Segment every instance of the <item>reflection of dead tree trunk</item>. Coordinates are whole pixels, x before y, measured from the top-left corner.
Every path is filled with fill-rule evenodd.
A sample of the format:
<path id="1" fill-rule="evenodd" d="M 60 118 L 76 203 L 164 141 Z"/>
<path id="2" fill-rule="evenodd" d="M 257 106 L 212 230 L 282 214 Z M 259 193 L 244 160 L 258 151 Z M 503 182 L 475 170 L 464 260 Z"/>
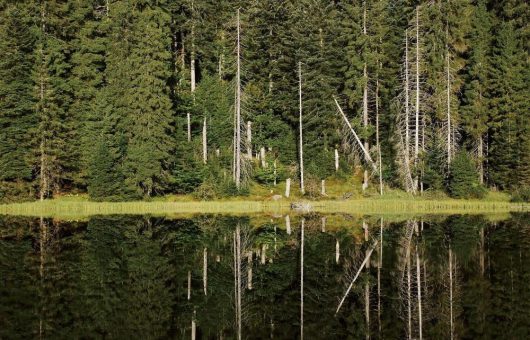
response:
<path id="1" fill-rule="evenodd" d="M 363 269 L 369 260 L 371 254 L 374 250 L 377 245 L 378 241 L 376 241 L 372 248 L 369 250 L 364 260 L 358 270 L 352 281 L 348 287 L 345 293 L 338 306 L 335 314 L 337 314 L 342 306 L 347 296 L 351 290 L 355 282 Z"/>
<path id="2" fill-rule="evenodd" d="M 419 253 L 417 247 L 416 248 L 416 254 L 417 284 L 417 289 L 418 311 L 419 333 L 419 339 L 422 339 L 423 332 L 422 331 L 422 307 L 421 286 L 421 279 L 420 260 Z"/>
<path id="3" fill-rule="evenodd" d="M 378 303 L 378 321 L 379 337 L 381 337 L 381 332 L 382 328 L 381 321 L 381 271 L 383 263 L 383 218 L 381 218 L 380 225 L 380 241 L 379 257 L 377 275 L 377 281 Z"/>
<path id="4" fill-rule="evenodd" d="M 449 257 L 449 281 L 450 279 L 449 286 L 449 292 L 450 314 L 450 336 L 451 340 L 454 338 L 454 326 L 453 305 L 453 269 L 452 250 L 450 246 L 448 251 Z"/>
<path id="5" fill-rule="evenodd" d="M 301 224 L 301 230 L 300 253 L 301 258 L 300 267 L 300 281 L 301 279 L 300 286 L 300 338 L 303 339 L 304 315 L 304 225 L 305 221 L 302 217 Z"/>
<path id="6" fill-rule="evenodd" d="M 191 339 L 194 340 L 196 339 L 196 311 L 194 310 L 192 318 L 191 327 Z"/>
<path id="7" fill-rule="evenodd" d="M 235 291 L 236 313 L 236 321 L 238 332 L 238 340 L 241 340 L 242 319 L 241 316 L 241 281 L 241 233 L 240 226 L 238 223 L 234 235 L 234 261 L 235 269 L 234 267 L 235 279 Z"/>
<path id="8" fill-rule="evenodd" d="M 336 239 L 335 255 L 335 259 L 337 264 L 339 263 L 340 255 L 340 244 L 338 239 Z"/>
<path id="9" fill-rule="evenodd" d="M 251 290 L 253 289 L 252 280 L 253 275 L 252 271 L 252 267 L 253 255 L 252 251 L 249 251 L 247 257 L 248 264 L 247 265 L 247 287 L 250 291 Z"/>
<path id="10" fill-rule="evenodd" d="M 191 298 L 191 272 L 192 271 L 188 270 L 187 281 L 188 285 L 187 294 L 187 299 L 190 300 Z"/>
<path id="11" fill-rule="evenodd" d="M 203 290 L 205 295 L 207 295 L 207 259 L 208 253 L 207 248 L 204 248 L 203 255 Z"/>

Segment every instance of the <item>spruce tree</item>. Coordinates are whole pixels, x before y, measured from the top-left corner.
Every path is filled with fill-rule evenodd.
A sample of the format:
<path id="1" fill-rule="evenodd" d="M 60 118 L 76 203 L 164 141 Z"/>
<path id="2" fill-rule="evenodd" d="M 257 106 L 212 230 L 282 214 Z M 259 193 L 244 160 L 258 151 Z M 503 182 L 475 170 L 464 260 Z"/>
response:
<path id="1" fill-rule="evenodd" d="M 490 107 L 490 138 L 489 171 L 492 184 L 497 185 L 502 188 L 508 188 L 524 178 L 528 178 L 528 108 L 528 71 L 525 64 L 524 52 L 521 48 L 512 22 L 501 23 L 494 45 L 489 85 Z"/>
<path id="2" fill-rule="evenodd" d="M 36 46 L 34 52 L 35 61 L 32 76 L 34 87 L 33 97 L 36 104 L 35 111 L 38 121 L 33 131 L 34 154 L 35 158 L 34 165 L 37 169 L 39 199 L 43 199 L 59 192 L 73 183 L 75 174 L 78 169 L 78 148 L 75 148 L 76 132 L 76 118 L 69 108 L 72 100 L 70 52 L 68 45 L 73 33 L 68 21 L 72 9 L 70 4 L 55 0 L 38 2 L 32 8 L 38 25 Z"/>
<path id="3" fill-rule="evenodd" d="M 470 50 L 467 62 L 462 111 L 462 119 L 463 127 L 468 138 L 468 145 L 472 150 L 476 150 L 476 155 L 479 172 L 480 183 L 484 183 L 484 178 L 485 174 L 484 169 L 485 156 L 487 148 L 485 144 L 487 131 L 488 113 L 487 100 L 488 90 L 487 86 L 490 48 L 491 42 L 491 19 L 486 7 L 485 1 L 480 1 L 475 8 L 469 45 Z"/>
<path id="4" fill-rule="evenodd" d="M 126 185 L 136 189 L 137 193 L 148 197 L 158 192 L 163 192 L 167 187 L 170 165 L 168 161 L 174 149 L 174 145 L 171 136 L 174 121 L 168 83 L 171 73 L 171 61 L 169 28 L 170 16 L 158 2 L 145 1 L 138 3 L 136 7 L 132 8 L 131 41 L 130 53 L 124 61 L 127 68 L 127 77 L 129 84 L 124 90 L 124 96 L 126 113 L 123 124 L 127 141 L 127 153 L 124 160 L 124 170 Z"/>
<path id="5" fill-rule="evenodd" d="M 0 9 L 2 16 L 0 23 L 0 173 L 0 200 L 2 196 L 12 197 L 21 196 L 29 199 L 30 193 L 30 185 L 32 178 L 32 147 L 29 133 L 35 124 L 36 120 L 33 108 L 34 104 L 32 95 L 33 87 L 31 76 L 32 67 L 34 60 L 32 51 L 35 43 L 35 38 L 30 29 L 32 20 L 27 3 L 2 3 Z"/>

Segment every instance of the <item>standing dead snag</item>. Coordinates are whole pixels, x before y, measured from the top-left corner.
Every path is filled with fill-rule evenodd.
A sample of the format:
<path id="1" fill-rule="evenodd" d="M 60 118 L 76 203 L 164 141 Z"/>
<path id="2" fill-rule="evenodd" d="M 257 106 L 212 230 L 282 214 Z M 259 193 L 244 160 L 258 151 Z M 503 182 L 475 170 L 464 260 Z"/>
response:
<path id="1" fill-rule="evenodd" d="M 299 62 L 298 65 L 299 87 L 299 140 L 300 172 L 300 185 L 301 193 L 305 195 L 304 179 L 304 175 L 303 152 L 303 131 L 302 108 L 302 85 L 301 66 L 301 62 Z"/>
<path id="2" fill-rule="evenodd" d="M 237 65 L 236 76 L 236 84 L 235 107 L 234 132 L 234 180 L 237 188 L 239 191 L 241 184 L 241 126 L 240 128 L 241 120 L 241 55 L 240 32 L 240 8 L 237 11 L 237 56 L 236 61 Z"/>

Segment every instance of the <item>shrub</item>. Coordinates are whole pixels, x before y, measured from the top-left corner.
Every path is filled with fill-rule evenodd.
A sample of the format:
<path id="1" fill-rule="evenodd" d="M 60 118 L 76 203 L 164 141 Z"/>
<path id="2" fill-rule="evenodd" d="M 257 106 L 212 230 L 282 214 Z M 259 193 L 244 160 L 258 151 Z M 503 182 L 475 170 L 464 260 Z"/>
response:
<path id="1" fill-rule="evenodd" d="M 451 197 L 460 198 L 483 198 L 486 193 L 486 189 L 479 182 L 478 174 L 473 161 L 467 152 L 461 151 L 456 154 L 450 165 L 450 172 L 448 184 L 448 192 Z"/>
<path id="2" fill-rule="evenodd" d="M 530 202 L 530 187 L 522 187 L 517 189 L 511 193 L 511 201 L 514 202 Z"/>
<path id="3" fill-rule="evenodd" d="M 286 169 L 281 164 L 277 164 L 276 169 L 276 174 L 274 168 L 274 162 L 269 162 L 267 168 L 258 168 L 254 170 L 254 174 L 253 176 L 255 181 L 261 184 L 269 186 L 273 185 L 275 180 L 278 182 L 286 178 Z"/>

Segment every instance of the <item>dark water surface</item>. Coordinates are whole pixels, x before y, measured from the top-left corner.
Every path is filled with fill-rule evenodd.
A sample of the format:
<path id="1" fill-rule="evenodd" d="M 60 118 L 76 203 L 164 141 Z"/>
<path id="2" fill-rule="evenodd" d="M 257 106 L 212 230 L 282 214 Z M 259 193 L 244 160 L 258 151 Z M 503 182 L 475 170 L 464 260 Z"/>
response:
<path id="1" fill-rule="evenodd" d="M 93 217 L 83 221 L 0 217 L 0 339 L 91 339 L 95 338 L 116 339 L 287 339 L 405 339 L 409 338 L 442 339 L 530 339 L 530 214 L 513 214 L 506 219 L 477 216 L 431 217 L 398 222 L 372 217 L 361 218 L 345 215 L 321 216 L 266 216 L 244 217 L 202 216 L 187 219 L 140 216 Z M 351 289 L 337 312 L 349 285 Z"/>

